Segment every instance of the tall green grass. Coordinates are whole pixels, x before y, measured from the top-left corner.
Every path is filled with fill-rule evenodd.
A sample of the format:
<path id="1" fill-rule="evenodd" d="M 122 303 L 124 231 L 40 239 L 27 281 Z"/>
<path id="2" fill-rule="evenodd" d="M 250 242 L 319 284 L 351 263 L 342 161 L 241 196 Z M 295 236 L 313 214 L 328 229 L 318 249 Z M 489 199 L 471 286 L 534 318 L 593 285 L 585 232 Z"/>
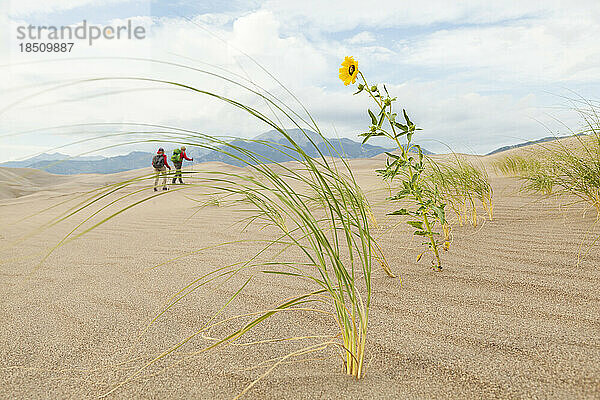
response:
<path id="1" fill-rule="evenodd" d="M 429 185 L 437 187 L 445 201 L 455 213 L 461 225 L 468 222 L 477 227 L 478 219 L 477 207 L 481 206 L 489 219 L 493 219 L 494 206 L 493 201 L 493 189 L 490 183 L 488 174 L 484 166 L 480 164 L 478 165 L 467 158 L 456 155 L 451 160 L 437 160 L 429 159 L 430 167 L 428 171 L 432 171 L 425 178 Z"/>
<path id="2" fill-rule="evenodd" d="M 542 164 L 538 157 L 518 155 L 509 155 L 495 161 L 493 165 L 496 171 L 505 175 L 519 176 L 520 174 L 527 173 L 538 170 L 542 167 Z"/>
<path id="3" fill-rule="evenodd" d="M 586 100 L 587 107 L 577 109 L 583 119 L 584 125 L 580 130 L 571 132 L 571 137 L 541 144 L 533 145 L 518 155 L 508 155 L 498 160 L 495 164 L 495 168 L 504 174 L 514 176 L 523 181 L 522 190 L 549 195 L 562 196 L 566 195 L 579 199 L 576 203 L 584 203 L 596 210 L 600 219 L 600 120 L 598 106 Z"/>
<path id="4" fill-rule="evenodd" d="M 370 225 L 372 214 L 368 201 L 354 178 L 350 165 L 336 154 L 332 145 L 330 153 L 312 159 L 287 133 L 280 120 L 303 130 L 305 125 L 317 132 L 326 140 L 310 116 L 306 121 L 267 92 L 214 73 L 193 69 L 199 72 L 238 85 L 265 102 L 276 117 L 270 117 L 253 107 L 228 97 L 181 82 L 138 77 L 126 78 L 98 78 L 71 83 L 96 82 L 118 79 L 157 84 L 161 86 L 182 88 L 198 95 L 212 97 L 252 115 L 286 139 L 286 145 L 271 144 L 272 148 L 294 159 L 292 163 L 277 163 L 227 140 L 197 131 L 147 123 L 122 124 L 122 130 L 112 135 L 123 140 L 115 145 L 138 143 L 170 143 L 213 150 L 235 159 L 246 166 L 244 173 L 235 173 L 224 170 L 204 170 L 187 173 L 192 183 L 166 192 L 152 193 L 152 173 L 90 191 L 76 200 L 76 204 L 43 228 L 79 219 L 69 234 L 58 243 L 52 251 L 148 201 L 161 196 L 179 196 L 182 191 L 192 191 L 189 196 L 206 196 L 207 200 L 199 200 L 201 204 L 228 206 L 245 213 L 240 223 L 265 225 L 276 229 L 280 233 L 275 238 L 266 241 L 254 256 L 243 262 L 219 267 L 199 277 L 177 292 L 153 322 L 185 297 L 202 287 L 221 281 L 226 282 L 245 272 L 250 276 L 227 298 L 223 298 L 223 307 L 214 314 L 208 323 L 134 372 L 107 393 L 111 393 L 140 374 L 151 365 L 178 350 L 195 337 L 206 334 L 213 326 L 239 321 L 240 326 L 202 349 L 199 353 L 233 343 L 249 331 L 279 313 L 291 311 L 312 311 L 331 315 L 339 329 L 329 340 L 317 346 L 309 346 L 298 355 L 334 346 L 340 349 L 345 373 L 358 379 L 363 375 L 372 291 L 372 262 L 381 251 L 371 234 Z M 291 278 L 306 282 L 311 288 L 308 292 L 283 299 L 280 304 L 261 311 L 232 318 L 222 318 L 224 311 L 250 283 L 256 274 Z M 296 249 L 303 259 L 285 260 L 286 249 Z M 264 255 L 276 249 L 277 257 L 265 260 Z M 87 128 L 107 125 L 89 123 Z M 149 186 L 140 188 L 141 182 L 147 182 Z"/>

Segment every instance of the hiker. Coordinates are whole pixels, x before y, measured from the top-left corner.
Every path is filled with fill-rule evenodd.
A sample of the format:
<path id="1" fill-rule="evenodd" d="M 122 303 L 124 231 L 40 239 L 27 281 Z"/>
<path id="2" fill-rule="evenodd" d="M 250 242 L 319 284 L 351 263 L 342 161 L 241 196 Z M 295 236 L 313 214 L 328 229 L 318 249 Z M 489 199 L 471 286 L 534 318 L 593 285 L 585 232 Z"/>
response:
<path id="1" fill-rule="evenodd" d="M 157 191 L 160 176 L 162 175 L 163 179 L 163 190 L 168 190 L 167 183 L 167 179 L 166 168 L 171 169 L 171 168 L 168 164 L 166 155 L 163 148 L 159 148 L 156 155 L 152 158 L 152 165 L 154 169 L 156 174 L 154 184 L 154 191 Z"/>
<path id="2" fill-rule="evenodd" d="M 182 179 L 182 171 L 181 171 L 183 160 L 193 161 L 193 158 L 188 158 L 186 154 L 186 147 L 182 145 L 180 149 L 175 149 L 171 158 L 171 160 L 174 164 L 176 171 L 171 184 L 175 184 L 178 178 L 180 185 L 184 183 Z"/>

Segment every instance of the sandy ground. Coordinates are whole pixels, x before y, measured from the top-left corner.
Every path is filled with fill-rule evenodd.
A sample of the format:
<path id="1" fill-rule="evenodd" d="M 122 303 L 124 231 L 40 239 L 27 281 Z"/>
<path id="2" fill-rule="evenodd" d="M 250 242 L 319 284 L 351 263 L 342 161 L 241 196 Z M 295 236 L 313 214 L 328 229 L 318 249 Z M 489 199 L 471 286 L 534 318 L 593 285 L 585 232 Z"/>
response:
<path id="1" fill-rule="evenodd" d="M 532 398 L 600 398 L 600 246 L 595 246 L 577 266 L 578 249 L 594 222 L 595 215 L 564 206 L 567 201 L 522 195 L 514 179 L 492 175 L 495 197 L 495 219 L 476 227 L 455 227 L 453 247 L 444 256 L 444 272 L 430 271 L 426 260 L 415 262 L 419 244 L 403 226 L 384 234 L 380 242 L 393 269 L 402 277 L 402 284 L 377 270 L 373 279 L 374 292 L 364 379 L 357 381 L 344 375 L 337 349 L 329 349 L 278 367 L 249 391 L 245 398 L 259 399 Z M 219 266 L 244 260 L 258 248 L 250 242 L 208 249 L 151 270 L 150 267 L 191 251 L 227 241 L 273 238 L 274 233 L 256 226 L 231 226 L 241 215 L 226 207 L 211 206 L 198 211 L 193 190 L 168 192 L 122 214 L 79 239 L 58 248 L 40 265 L 41 256 L 62 239 L 81 217 L 40 232 L 40 226 L 74 203 L 65 201 L 100 184 L 132 177 L 141 171 L 105 176 L 58 177 L 33 171 L 0 169 L 2 229 L 0 233 L 0 398 L 98 398 L 156 356 L 180 342 L 204 325 L 248 275 L 200 288 L 173 307 L 145 332 L 144 328 L 171 296 L 195 278 Z M 193 354 L 211 341 L 197 337 L 146 370 L 107 398 L 179 399 L 184 398 L 232 398 L 263 371 L 262 363 L 319 341 L 309 339 L 222 348 L 198 355 Z M 312 289 L 306 282 L 257 274 L 224 317 L 266 308 L 288 297 Z M 328 316 L 309 313 L 278 315 L 242 340 L 241 344 L 263 339 L 334 334 L 336 326 Z M 361 184 L 370 195 L 382 235 L 397 221 L 386 217 L 385 191 L 373 171 L 380 160 L 354 160 L 352 164 Z M 214 337 L 226 332 L 226 328 L 210 331 Z M 151 196 L 150 188 L 134 198 Z M 214 163 L 213 168 L 232 168 Z M 15 239 L 37 232 L 19 242 Z"/>

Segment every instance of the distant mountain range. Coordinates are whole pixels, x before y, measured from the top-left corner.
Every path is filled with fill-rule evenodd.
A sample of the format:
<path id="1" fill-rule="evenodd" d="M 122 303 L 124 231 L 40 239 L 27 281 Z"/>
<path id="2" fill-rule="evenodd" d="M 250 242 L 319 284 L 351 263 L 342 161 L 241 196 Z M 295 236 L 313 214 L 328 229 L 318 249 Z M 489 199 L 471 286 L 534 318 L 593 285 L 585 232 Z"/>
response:
<path id="1" fill-rule="evenodd" d="M 23 161 L 18 167 L 23 167 L 43 170 L 54 174 L 67 175 L 89 173 L 109 174 L 150 166 L 153 153 L 143 152 L 132 152 L 126 155 L 111 157 L 103 157 L 90 159 L 89 157 L 77 157 L 73 158 L 69 156 L 61 159 L 54 159 L 36 160 L 30 163 L 31 159 Z M 0 164 L 0 167 L 11 166 L 6 164 Z"/>
<path id="2" fill-rule="evenodd" d="M 74 157 L 59 153 L 44 154 L 22 161 L 13 161 L 0 164 L 0 167 L 27 168 L 39 169 L 55 174 L 65 175 L 87 173 L 110 174 L 135 169 L 150 167 L 154 153 L 136 151 L 126 155 L 111 157 L 94 156 Z M 225 149 L 233 155 L 231 157 L 216 150 L 209 150 L 188 146 L 188 156 L 194 157 L 194 164 L 203 162 L 216 161 L 239 166 L 246 165 L 238 157 L 251 163 L 256 162 L 244 154 L 244 150 L 248 150 L 255 154 L 260 154 L 262 162 L 283 162 L 292 160 L 292 156 L 299 156 L 296 151 L 281 147 L 290 144 L 280 132 L 273 130 L 260 135 L 251 141 L 236 139 L 229 143 L 241 150 Z M 314 145 L 308 139 L 298 128 L 287 132 L 309 157 L 319 157 L 319 151 L 328 156 L 351 158 L 369 158 L 390 150 L 383 147 L 360 143 L 347 138 L 335 139 L 329 139 L 330 147 L 318 133 L 307 131 L 308 137 L 313 141 Z M 167 148 L 168 158 L 171 152 Z M 284 155 L 281 151 L 289 153 Z"/>
<path id="3" fill-rule="evenodd" d="M 238 157 L 250 163 L 256 163 L 244 154 L 244 150 L 248 150 L 255 154 L 260 155 L 259 162 L 280 162 L 289 161 L 300 156 L 294 149 L 282 147 L 291 146 L 289 142 L 280 132 L 274 130 L 259 135 L 251 141 L 237 140 L 231 141 L 230 145 L 238 147 L 240 151 L 230 148 L 226 149 L 232 156 L 227 155 L 215 150 L 202 154 L 200 162 L 211 161 L 219 161 L 233 165 L 242 166 L 246 164 L 234 157 Z M 327 156 L 350 158 L 369 158 L 390 150 L 383 147 L 360 143 L 347 138 L 328 139 L 329 144 L 317 133 L 310 131 L 306 131 L 306 135 L 298 129 L 286 131 L 289 135 L 302 149 L 307 155 L 314 158 L 320 156 L 319 152 Z"/>
<path id="4" fill-rule="evenodd" d="M 59 153 L 45 153 L 25 160 L 0 163 L 0 167 L 21 168 L 32 168 L 46 171 L 55 174 L 66 175 L 88 173 L 107 174 L 142 168 L 150 166 L 151 160 L 155 153 L 135 151 L 125 155 L 111 157 L 95 156 L 87 156 L 73 157 Z M 205 162 L 216 161 L 238 166 L 246 165 L 238 157 L 250 163 L 256 163 L 244 154 L 242 150 L 248 150 L 255 154 L 260 154 L 261 162 L 283 162 L 292 160 L 292 156 L 298 156 L 297 152 L 280 146 L 290 145 L 280 132 L 273 130 L 262 134 L 249 141 L 240 139 L 233 140 L 230 144 L 241 149 L 241 151 L 227 149 L 233 156 L 229 156 L 218 151 L 188 146 L 188 155 L 194 158 L 194 164 Z M 328 156 L 351 158 L 369 158 L 390 150 L 384 147 L 367 144 L 363 144 L 347 138 L 333 139 L 328 139 L 333 150 L 318 133 L 307 131 L 308 138 L 298 129 L 287 131 L 294 141 L 311 157 L 319 157 L 319 151 Z M 535 140 L 498 148 L 485 155 L 491 155 L 513 149 L 535 144 L 543 143 L 565 138 L 570 136 L 560 137 L 551 136 Z M 431 152 L 423 149 L 424 154 L 434 154 Z M 288 155 L 284 154 L 280 150 L 286 151 Z M 314 145 L 310 142 L 309 138 L 313 141 Z M 168 158 L 170 153 L 168 148 Z"/>
<path id="5" fill-rule="evenodd" d="M 530 145 L 543 143 L 575 136 L 580 136 L 586 134 L 577 134 L 573 135 L 559 137 L 551 136 L 532 141 L 529 141 L 513 145 L 501 147 L 492 151 L 492 152 L 485 154 L 487 155 L 491 155 L 517 148 L 525 147 Z"/>
<path id="6" fill-rule="evenodd" d="M 38 163 L 59 161 L 71 159 L 71 156 L 65 154 L 57 153 L 44 153 L 22 161 L 11 161 L 0 164 L 0 166 L 4 167 L 19 168 L 36 168 L 31 166 Z M 95 161 L 104 159 L 106 157 L 98 156 L 82 156 L 77 158 L 77 160 L 86 161 Z"/>

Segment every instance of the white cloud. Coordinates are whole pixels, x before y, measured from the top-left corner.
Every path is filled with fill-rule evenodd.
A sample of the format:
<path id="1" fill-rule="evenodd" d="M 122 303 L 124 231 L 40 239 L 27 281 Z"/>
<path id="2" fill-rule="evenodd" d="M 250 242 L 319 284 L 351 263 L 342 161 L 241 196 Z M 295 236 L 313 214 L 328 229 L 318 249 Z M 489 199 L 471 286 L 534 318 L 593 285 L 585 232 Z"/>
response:
<path id="1" fill-rule="evenodd" d="M 71 57 L 65 55 L 20 53 L 17 42 L 13 41 L 9 70 L 9 79 L 0 83 L 0 110 L 21 98 L 36 95 L 0 114 L 0 130 L 4 132 L 25 130 L 34 127 L 90 122 L 109 122 L 132 121 L 167 124 L 201 130 L 205 133 L 248 137 L 270 128 L 240 110 L 208 96 L 185 90 L 164 90 L 164 85 L 142 81 L 106 80 L 79 84 L 40 94 L 42 81 L 74 81 L 97 77 L 142 77 L 171 80 L 230 97 L 260 109 L 267 115 L 272 115 L 264 101 L 235 85 L 196 71 L 151 62 L 119 60 L 104 58 L 118 56 L 152 58 L 171 61 L 232 76 L 219 68 L 231 70 L 238 74 L 236 81 L 246 77 L 268 90 L 284 93 L 274 81 L 236 49 L 242 49 L 249 55 L 260 61 L 274 76 L 285 77 L 284 82 L 293 91 L 321 80 L 327 68 L 326 57 L 300 35 L 283 37 L 279 35 L 279 23 L 270 13 L 262 11 L 237 18 L 231 28 L 226 29 L 221 26 L 225 18 L 198 18 L 193 22 L 206 24 L 207 20 L 219 24 L 208 26 L 211 35 L 186 19 L 165 19 L 132 18 L 135 24 L 142 24 L 148 28 L 148 37 L 143 40 L 97 41 L 91 46 L 77 40 Z M 70 141 L 72 137 L 45 136 L 44 142 L 63 143 Z M 115 20 L 110 24 L 118 24 L 123 21 Z M 173 54 L 185 55 L 185 60 Z"/>
<path id="2" fill-rule="evenodd" d="M 501 145 L 513 143 L 547 135 L 544 127 L 537 121 L 543 121 L 553 126 L 557 126 L 540 106 L 540 101 L 536 96 L 529 94 L 519 96 L 507 94 L 484 95 L 478 92 L 471 86 L 452 84 L 442 81 L 421 82 L 410 81 L 400 84 L 386 84 L 391 96 L 397 96 L 396 111 L 401 113 L 402 108 L 406 109 L 412 121 L 423 129 L 418 135 L 425 148 L 438 152 L 446 152 L 450 150 L 471 153 L 486 153 Z M 314 100 L 311 105 L 315 115 L 327 132 L 333 132 L 333 125 L 341 136 L 357 139 L 359 133 L 364 132 L 370 122 L 366 109 L 375 107 L 366 96 L 350 96 L 350 89 L 328 93 L 314 89 L 307 93 Z M 568 123 L 575 123 L 570 114 L 555 115 Z"/>
<path id="3" fill-rule="evenodd" d="M 376 40 L 374 34 L 370 32 L 366 31 L 364 31 L 355 35 L 346 41 L 351 44 L 365 44 L 374 42 Z"/>
<path id="4" fill-rule="evenodd" d="M 22 17 L 34 14 L 45 14 L 63 11 L 70 10 L 87 6 L 98 5 L 104 6 L 131 1 L 147 1 L 145 0 L 104 0 L 100 1 L 96 0 L 8 0 L 9 14 L 12 17 Z"/>
<path id="5" fill-rule="evenodd" d="M 342 3 L 317 0 L 294 1 L 290 0 L 267 0 L 262 7 L 272 11 L 288 25 L 296 26 L 303 25 L 313 25 L 324 31 L 339 32 L 362 27 L 372 27 L 381 28 L 415 26 L 426 26 L 445 23 L 456 24 L 487 24 L 522 18 L 543 16 L 549 14 L 571 14 L 576 10 L 589 15 L 598 15 L 600 4 L 595 0 L 575 0 L 568 2 L 557 0 L 535 1 L 511 0 L 498 1 L 476 0 L 462 1 L 430 0 L 420 5 L 395 0 L 378 1 L 377 6 L 369 7 L 363 0 L 347 0 Z"/>
<path id="6" fill-rule="evenodd" d="M 600 35 L 600 26 L 595 19 L 581 16 L 575 20 L 567 16 L 563 18 L 549 18 L 500 26 L 460 28 L 449 30 L 441 30 L 404 44 L 400 51 L 408 56 L 404 60 L 416 66 L 427 66 L 468 69 L 473 70 L 484 69 L 497 76 L 499 80 L 513 80 L 582 81 L 600 78 L 600 43 L 597 39 Z"/>
<path id="7" fill-rule="evenodd" d="M 240 51 L 244 52 L 259 62 L 305 103 L 329 136 L 335 136 L 334 127 L 339 135 L 355 138 L 369 122 L 366 116 L 367 98 L 351 95 L 353 88 L 342 86 L 337 77 L 338 65 L 344 55 L 356 55 L 360 66 L 373 81 L 387 81 L 390 90 L 424 130 L 422 137 L 428 140 L 426 147 L 443 152 L 442 141 L 459 151 L 490 151 L 497 145 L 544 136 L 544 129 L 536 120 L 551 120 L 543 111 L 548 102 L 539 94 L 555 81 L 600 84 L 599 57 L 595 8 L 590 6 L 587 10 L 545 7 L 536 2 L 521 2 L 510 7 L 481 2 L 474 4 L 442 2 L 426 7 L 402 7 L 390 2 L 368 14 L 348 6 L 342 13 L 337 6 L 323 1 L 315 12 L 316 3 L 267 2 L 260 10 L 241 14 L 203 14 L 189 20 L 181 18 L 131 17 L 136 23 L 147 27 L 148 35 L 144 40 L 97 41 L 93 46 L 77 42 L 72 55 L 21 54 L 13 40 L 9 59 L 4 56 L 0 64 L 12 63 L 0 84 L 0 110 L 17 99 L 38 92 L 42 82 L 85 79 L 92 77 L 124 77 L 131 76 L 173 80 L 234 98 L 272 115 L 264 101 L 237 86 L 196 71 L 151 62 L 116 60 L 103 57 L 122 56 L 167 60 L 226 75 L 238 81 L 248 79 L 274 93 L 300 113 L 300 107 L 277 83 Z M 0 115 L 0 134 L 29 128 L 73 123 L 134 121 L 173 125 L 199 130 L 205 133 L 250 137 L 268 129 L 264 124 L 223 102 L 183 89 L 174 90 L 155 83 L 136 81 L 106 80 L 66 87 L 31 98 Z M 466 22 L 469 26 L 448 26 L 440 30 L 428 29 L 415 36 L 402 37 L 398 48 L 380 40 L 384 35 L 379 28 Z M 53 145 L 73 140 L 72 135 L 49 135 L 10 140 L 14 146 Z M 348 38 L 330 39 L 326 32 L 346 30 L 358 26 L 362 28 L 348 34 Z M 536 89 L 523 89 L 523 82 Z M 0 136 L 0 145 L 10 144 Z M 510 22 L 486 24 L 516 18 Z"/>

